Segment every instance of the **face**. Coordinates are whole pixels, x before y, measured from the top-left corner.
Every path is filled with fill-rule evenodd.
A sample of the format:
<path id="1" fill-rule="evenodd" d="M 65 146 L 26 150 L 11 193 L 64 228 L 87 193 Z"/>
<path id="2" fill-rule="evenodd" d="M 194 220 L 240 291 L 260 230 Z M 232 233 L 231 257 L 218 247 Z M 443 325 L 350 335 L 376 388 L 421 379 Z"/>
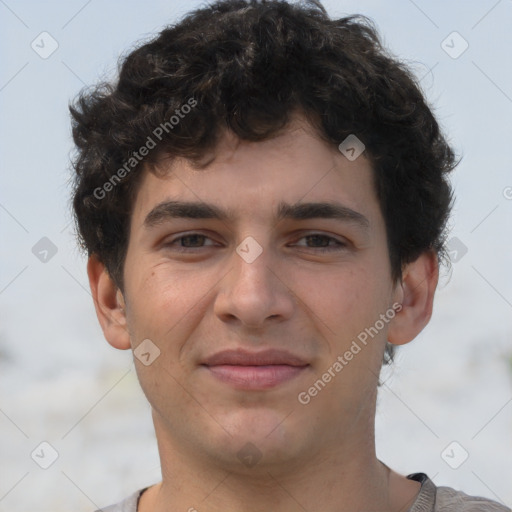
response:
<path id="1" fill-rule="evenodd" d="M 363 155 L 353 161 L 321 141 L 299 117 L 281 137 L 252 144 L 227 135 L 215 152 L 215 160 L 199 171 L 184 159 L 158 165 L 161 173 L 145 172 L 134 204 L 124 274 L 124 297 L 127 327 L 134 350 L 144 341 L 146 365 L 135 359 L 140 383 L 153 409 L 156 431 L 178 445 L 227 464 L 239 464 L 242 450 L 256 450 L 267 464 L 316 456 L 349 440 L 356 443 L 372 425 L 376 385 L 388 330 L 393 322 L 393 304 L 401 300 L 400 291 L 392 282 L 385 227 L 372 182 L 372 167 Z"/>

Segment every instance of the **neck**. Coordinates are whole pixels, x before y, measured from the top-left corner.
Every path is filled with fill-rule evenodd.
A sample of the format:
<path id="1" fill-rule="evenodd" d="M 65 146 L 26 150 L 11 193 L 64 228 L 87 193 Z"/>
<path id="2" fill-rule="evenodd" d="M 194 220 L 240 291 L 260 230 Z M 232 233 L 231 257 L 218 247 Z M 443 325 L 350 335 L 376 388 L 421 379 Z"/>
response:
<path id="1" fill-rule="evenodd" d="M 202 453 L 195 453 L 193 447 L 177 442 L 169 435 L 164 423 L 155 412 L 154 419 L 161 460 L 163 482 L 144 492 L 139 505 L 139 512 L 178 510 L 208 512 L 266 512 L 270 510 L 278 512 L 295 512 L 299 510 L 321 510 L 327 512 L 375 510 L 382 512 L 406 511 L 419 491 L 419 485 L 393 472 L 376 458 L 374 436 L 373 417 L 365 425 L 355 424 L 351 432 L 344 431 L 335 445 L 326 446 L 319 450 L 317 446 L 313 455 L 304 453 L 286 462 L 272 465 L 259 463 L 248 469 L 239 464 L 231 466 Z"/>

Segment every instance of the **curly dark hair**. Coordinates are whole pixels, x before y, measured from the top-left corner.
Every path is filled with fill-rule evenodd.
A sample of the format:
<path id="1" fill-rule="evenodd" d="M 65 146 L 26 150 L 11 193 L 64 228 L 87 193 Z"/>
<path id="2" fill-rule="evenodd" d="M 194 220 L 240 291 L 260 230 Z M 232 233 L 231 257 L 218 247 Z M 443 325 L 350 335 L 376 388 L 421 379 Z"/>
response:
<path id="1" fill-rule="evenodd" d="M 372 164 L 377 195 L 386 226 L 393 281 L 401 278 L 403 266 L 427 250 L 435 250 L 440 262 L 445 259 L 446 224 L 454 199 L 447 175 L 456 165 L 453 151 L 444 138 L 411 70 L 385 50 L 370 19 L 356 15 L 332 20 L 317 0 L 294 5 L 282 0 L 221 0 L 187 14 L 179 23 L 165 28 L 153 39 L 128 54 L 121 63 L 117 83 L 103 83 L 90 90 L 83 90 L 70 108 L 77 154 L 73 161 L 75 173 L 73 203 L 79 241 L 88 254 L 96 254 L 121 290 L 131 211 L 142 166 L 152 169 L 161 157 L 185 157 L 196 163 L 215 147 L 226 128 L 243 140 L 260 141 L 273 137 L 286 128 L 293 112 L 300 111 L 322 139 L 337 146 L 350 134 L 355 134 L 366 146 L 365 154 Z M 393 351 L 387 344 L 385 363 L 392 359 Z"/>

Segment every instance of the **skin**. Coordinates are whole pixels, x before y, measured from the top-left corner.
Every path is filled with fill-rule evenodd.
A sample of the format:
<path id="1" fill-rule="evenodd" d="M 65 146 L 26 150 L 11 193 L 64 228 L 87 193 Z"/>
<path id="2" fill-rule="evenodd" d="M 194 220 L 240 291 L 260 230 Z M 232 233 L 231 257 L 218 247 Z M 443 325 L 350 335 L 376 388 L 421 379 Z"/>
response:
<path id="1" fill-rule="evenodd" d="M 138 511 L 174 510 L 276 512 L 357 510 L 406 511 L 419 493 L 420 485 L 393 471 L 376 458 L 374 432 L 377 381 L 386 340 L 400 345 L 413 340 L 429 321 L 438 274 L 436 254 L 428 251 L 404 268 L 401 282 L 392 282 L 385 226 L 373 185 L 371 164 L 363 155 L 352 161 L 320 139 L 301 115 L 296 115 L 281 136 L 258 143 L 242 142 L 227 131 L 215 152 L 204 158 L 211 163 L 199 171 L 188 160 L 160 161 L 158 174 L 145 170 L 134 202 L 124 274 L 124 290 L 119 290 L 94 254 L 88 261 L 88 274 L 98 317 L 107 341 L 118 349 L 134 349 L 147 338 L 161 350 L 158 358 L 147 367 L 134 357 L 140 383 L 151 405 L 161 461 L 162 481 L 141 495 Z M 239 390 L 214 378 L 200 363 L 207 357 L 228 347 L 257 351 L 268 348 L 283 348 L 307 360 L 309 367 L 294 379 L 267 390 Z M 306 406 L 298 402 L 298 394 L 309 389 L 363 331 L 396 303 L 402 304 L 402 309 Z M 278 202 L 336 201 L 368 218 L 368 228 L 339 219 L 274 220 Z M 231 220 L 167 218 L 148 228 L 143 221 L 155 206 L 169 199 L 209 202 L 234 214 Z M 248 235 L 254 238 L 264 251 L 250 264 L 234 251 Z M 236 454 L 250 441 L 262 456 L 252 468 L 242 463 Z M 344 245 L 322 238 L 306 238 L 312 234 L 330 236 Z M 207 236 L 189 239 L 175 240 L 192 232 Z M 319 252 L 326 243 L 337 250 Z M 186 245 L 186 253 L 178 252 L 179 245 Z"/>

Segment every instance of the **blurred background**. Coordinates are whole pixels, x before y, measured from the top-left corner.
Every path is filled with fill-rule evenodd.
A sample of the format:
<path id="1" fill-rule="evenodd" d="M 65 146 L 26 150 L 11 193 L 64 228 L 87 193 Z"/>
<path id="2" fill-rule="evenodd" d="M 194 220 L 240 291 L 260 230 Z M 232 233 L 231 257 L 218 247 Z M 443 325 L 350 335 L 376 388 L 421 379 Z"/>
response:
<path id="1" fill-rule="evenodd" d="M 85 86 L 115 75 L 118 57 L 202 3 L 197 1 L 71 0 L 59 1 L 0 0 L 0 232 L 0 512 L 90 511 L 120 500 L 135 490 L 160 480 L 159 460 L 148 405 L 138 385 L 131 354 L 112 349 L 103 338 L 96 319 L 86 277 L 85 258 L 76 248 L 69 206 L 71 141 L 68 102 Z M 430 324 L 415 341 L 399 349 L 395 366 L 384 371 L 377 412 L 377 451 L 380 459 L 400 473 L 426 472 L 437 485 L 446 485 L 512 506 L 512 164 L 511 140 L 512 128 L 511 1 L 324 0 L 329 15 L 366 14 L 376 23 L 387 47 L 413 68 L 440 122 L 463 161 L 452 176 L 457 199 L 451 223 L 450 246 L 453 265 L 442 277 Z"/>

